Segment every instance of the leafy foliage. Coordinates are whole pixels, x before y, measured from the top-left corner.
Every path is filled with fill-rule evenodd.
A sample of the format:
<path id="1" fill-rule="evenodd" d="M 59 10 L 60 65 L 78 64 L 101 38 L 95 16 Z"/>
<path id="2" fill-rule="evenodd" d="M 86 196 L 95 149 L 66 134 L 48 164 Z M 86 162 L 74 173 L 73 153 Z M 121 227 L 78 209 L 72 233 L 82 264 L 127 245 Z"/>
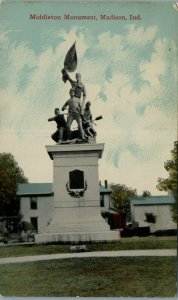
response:
<path id="1" fill-rule="evenodd" d="M 144 192 L 143 190 L 142 197 L 150 197 L 151 195 L 151 193 L 149 191 L 145 190 Z"/>
<path id="2" fill-rule="evenodd" d="M 26 221 L 22 221 L 19 225 L 20 232 L 21 231 L 23 231 L 27 232 L 29 230 L 34 230 L 34 228 L 32 224 Z"/>
<path id="3" fill-rule="evenodd" d="M 130 202 L 131 198 L 132 198 L 137 196 L 137 192 L 136 189 L 133 189 L 122 184 L 111 184 L 110 187 L 112 191 L 112 197 L 113 203 L 115 208 L 124 212 L 129 212 L 130 210 Z"/>
<path id="4" fill-rule="evenodd" d="M 156 186 L 158 190 L 163 191 L 171 191 L 175 198 L 175 203 L 173 207 L 173 219 L 176 223 L 178 220 L 178 189 L 177 185 L 178 167 L 178 143 L 177 140 L 174 144 L 174 148 L 171 152 L 171 155 L 172 159 L 170 160 L 168 160 L 164 163 L 164 167 L 169 174 L 168 179 L 158 178 L 158 185 Z"/>
<path id="5" fill-rule="evenodd" d="M 0 215 L 3 216 L 10 216 L 15 215 L 18 213 L 19 207 L 19 203 L 17 198 L 16 193 L 18 186 L 19 183 L 24 183 L 28 182 L 27 178 L 24 176 L 24 172 L 23 171 L 18 165 L 18 164 L 11 153 L 0 153 Z"/>

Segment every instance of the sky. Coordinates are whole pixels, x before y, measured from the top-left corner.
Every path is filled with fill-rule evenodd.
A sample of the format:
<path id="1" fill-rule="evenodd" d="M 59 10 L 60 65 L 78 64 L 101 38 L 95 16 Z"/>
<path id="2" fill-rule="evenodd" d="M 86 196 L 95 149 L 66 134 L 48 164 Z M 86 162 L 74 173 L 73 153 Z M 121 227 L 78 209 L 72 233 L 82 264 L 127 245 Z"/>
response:
<path id="1" fill-rule="evenodd" d="M 168 174 L 164 168 L 164 162 L 170 158 L 170 152 L 174 146 L 174 142 L 177 138 L 177 98 L 178 42 L 177 29 L 178 11 L 174 3 L 148 3 L 62 3 L 56 2 L 34 3 L 33 2 L 2 2 L 0 6 L 0 136 L 0 152 L 11 152 L 31 183 L 40 182 L 53 182 L 53 163 L 46 151 L 45 145 L 51 145 L 55 144 L 51 139 L 51 135 L 56 129 L 56 123 L 46 121 L 53 116 L 54 107 L 61 107 L 68 100 L 70 84 L 62 82 L 61 71 L 67 51 L 75 40 L 78 59 L 77 72 L 80 72 L 87 91 L 87 100 L 92 102 L 91 109 L 94 118 L 102 114 L 103 119 L 97 122 L 97 142 L 105 144 L 103 156 L 99 161 L 99 176 L 102 184 L 106 178 L 109 183 L 120 183 L 137 190 L 138 195 L 148 189 L 154 196 L 163 194 L 156 189 L 158 177 L 167 178 Z M 61 16 L 61 20 L 30 20 L 29 14 Z M 64 20 L 65 13 L 71 16 L 96 16 L 96 20 Z M 120 16 L 120 20 L 100 20 L 100 14 L 110 16 L 115 15 Z M 130 19 L 130 15 L 139 16 L 137 20 Z M 75 73 L 71 73 L 71 77 L 75 79 Z M 73 127 L 77 127 L 74 121 Z"/>

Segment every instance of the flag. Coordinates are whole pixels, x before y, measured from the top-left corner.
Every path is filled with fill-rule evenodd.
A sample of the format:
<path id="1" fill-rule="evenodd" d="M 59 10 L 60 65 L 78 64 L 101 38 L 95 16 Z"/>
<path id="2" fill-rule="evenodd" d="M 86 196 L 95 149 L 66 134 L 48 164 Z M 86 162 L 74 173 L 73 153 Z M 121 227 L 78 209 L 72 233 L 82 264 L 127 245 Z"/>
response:
<path id="1" fill-rule="evenodd" d="M 76 51 L 75 42 L 68 51 L 65 58 L 64 63 L 64 69 L 65 69 L 70 72 L 74 72 L 77 66 L 77 55 Z"/>

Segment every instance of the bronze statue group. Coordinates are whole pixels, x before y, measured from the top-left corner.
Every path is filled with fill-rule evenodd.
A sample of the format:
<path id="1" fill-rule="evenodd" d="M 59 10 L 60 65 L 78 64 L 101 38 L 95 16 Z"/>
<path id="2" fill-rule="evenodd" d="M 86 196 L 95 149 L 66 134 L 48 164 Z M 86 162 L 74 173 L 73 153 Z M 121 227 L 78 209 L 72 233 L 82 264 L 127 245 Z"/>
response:
<path id="1" fill-rule="evenodd" d="M 76 81 L 72 80 L 69 75 L 66 69 L 62 69 L 63 79 L 64 82 L 69 81 L 71 85 L 71 88 L 69 92 L 70 98 L 65 103 L 62 108 L 62 112 L 68 107 L 67 121 L 64 116 L 58 107 L 54 109 L 55 116 L 47 120 L 50 121 L 55 121 L 57 124 L 57 131 L 51 136 L 54 141 L 59 144 L 74 143 L 76 142 L 83 143 L 91 141 L 94 141 L 96 136 L 96 132 L 93 127 L 93 123 L 92 116 L 90 108 L 91 102 L 89 101 L 85 103 L 86 97 L 86 90 L 84 85 L 81 80 L 81 76 L 80 73 L 76 73 Z M 71 125 L 74 120 L 76 120 L 78 126 L 78 130 L 71 131 Z"/>
<path id="2" fill-rule="evenodd" d="M 68 80 L 71 84 L 71 88 L 69 92 L 70 98 L 65 103 L 62 108 L 62 112 L 63 111 L 68 108 L 67 120 L 65 119 L 64 114 L 61 113 L 59 108 L 55 108 L 55 116 L 47 120 L 50 121 L 56 121 L 57 125 L 57 131 L 51 136 L 54 141 L 59 144 L 72 143 L 80 143 L 91 142 L 95 141 L 96 136 L 96 132 L 93 127 L 94 122 L 93 122 L 90 108 L 91 104 L 91 101 L 86 102 L 86 90 L 84 85 L 81 80 L 81 74 L 76 72 L 76 81 L 71 79 L 68 72 L 74 72 L 77 67 L 77 54 L 76 49 L 75 42 L 70 48 L 67 53 L 64 62 L 64 68 L 61 70 L 62 74 L 62 79 L 65 84 Z M 71 125 L 74 120 L 76 121 L 78 126 L 78 130 L 71 130 Z M 99 120 L 103 118 L 100 116 L 94 120 Z"/>

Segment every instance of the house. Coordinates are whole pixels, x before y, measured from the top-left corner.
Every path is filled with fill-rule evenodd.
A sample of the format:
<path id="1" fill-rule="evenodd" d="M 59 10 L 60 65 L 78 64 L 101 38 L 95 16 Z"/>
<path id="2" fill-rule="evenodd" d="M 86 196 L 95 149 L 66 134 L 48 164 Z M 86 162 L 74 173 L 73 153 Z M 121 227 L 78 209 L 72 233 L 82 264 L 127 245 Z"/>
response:
<path id="1" fill-rule="evenodd" d="M 20 213 L 22 216 L 22 221 L 27 221 L 25 222 L 31 223 L 38 233 L 42 233 L 44 232 L 52 217 L 53 209 L 53 198 L 54 196 L 52 183 L 29 183 L 25 184 L 19 184 L 17 195 L 20 199 Z M 101 185 L 99 186 L 100 196 L 100 205 L 102 209 L 109 209 L 110 198 L 111 190 L 108 189 L 105 181 L 105 187 Z"/>
<path id="2" fill-rule="evenodd" d="M 115 229 L 124 228 L 126 227 L 126 213 L 124 213 L 115 209 L 113 204 L 112 197 L 112 190 L 108 188 L 107 180 L 105 180 L 105 185 L 103 186 L 100 185 L 100 199 L 101 213 L 106 222 L 109 224 L 111 229 Z"/>
<path id="3" fill-rule="evenodd" d="M 22 220 L 32 224 L 38 233 L 42 233 L 44 232 L 52 217 L 53 209 L 53 198 L 54 196 L 52 183 L 29 183 L 25 184 L 20 184 L 17 193 L 20 199 L 20 213 L 22 216 Z M 136 198 L 131 200 L 131 222 L 134 227 L 150 227 L 150 231 L 153 232 L 159 230 L 176 229 L 176 224 L 172 220 L 172 206 L 175 200 L 172 195 L 166 196 L 157 196 L 143 197 L 139 196 Z M 99 184 L 101 213 L 107 223 L 110 225 L 111 229 L 118 228 L 126 228 L 126 216 L 122 213 L 114 209 L 112 205 L 112 191 L 108 187 L 106 180 L 104 185 Z"/>
<path id="4" fill-rule="evenodd" d="M 111 196 L 112 192 L 111 189 L 108 188 L 108 184 L 106 179 L 105 181 L 105 185 L 103 186 L 102 186 L 100 181 L 100 200 L 101 212 L 108 212 L 110 211 L 111 201 Z"/>
<path id="5" fill-rule="evenodd" d="M 131 200 L 130 204 L 131 210 L 131 221 L 134 227 L 143 227 L 150 226 L 150 231 L 153 232 L 160 230 L 163 230 L 176 229 L 177 227 L 176 223 L 172 221 L 172 207 L 175 201 L 174 197 L 171 195 L 167 195 L 169 196 L 157 196 L 143 197 L 139 196 L 136 198 Z"/>
<path id="6" fill-rule="evenodd" d="M 20 199 L 20 213 L 22 216 L 22 221 L 25 221 L 31 223 L 38 233 L 39 232 L 43 232 L 52 216 L 52 210 L 53 190 L 52 183 L 29 183 L 25 184 L 19 184 L 17 195 Z"/>

